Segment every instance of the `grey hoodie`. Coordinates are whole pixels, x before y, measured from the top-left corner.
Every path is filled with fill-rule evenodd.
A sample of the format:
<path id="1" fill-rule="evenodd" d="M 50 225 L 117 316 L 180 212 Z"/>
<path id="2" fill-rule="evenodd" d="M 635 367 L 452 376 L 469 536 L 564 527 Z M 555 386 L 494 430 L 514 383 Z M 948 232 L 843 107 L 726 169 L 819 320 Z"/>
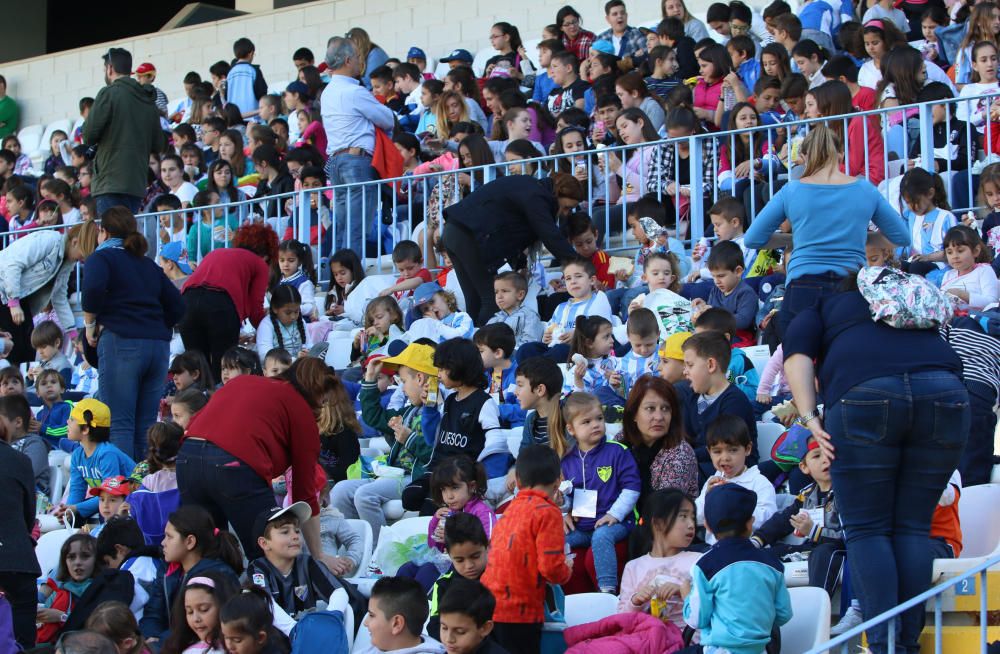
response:
<path id="1" fill-rule="evenodd" d="M 423 642 L 418 645 L 413 647 L 386 651 L 381 650 L 371 644 L 366 648 L 359 650 L 361 654 L 444 654 L 445 650 L 444 645 L 426 635 L 421 637 Z"/>

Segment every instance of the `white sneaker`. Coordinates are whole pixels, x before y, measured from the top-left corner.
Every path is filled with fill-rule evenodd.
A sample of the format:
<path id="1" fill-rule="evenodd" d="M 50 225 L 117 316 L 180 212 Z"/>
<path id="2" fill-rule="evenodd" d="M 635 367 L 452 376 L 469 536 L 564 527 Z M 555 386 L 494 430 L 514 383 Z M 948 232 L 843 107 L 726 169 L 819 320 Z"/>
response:
<path id="1" fill-rule="evenodd" d="M 863 616 L 859 608 L 851 606 L 840 619 L 838 623 L 831 628 L 830 633 L 831 636 L 838 636 L 856 627 L 864 622 Z"/>

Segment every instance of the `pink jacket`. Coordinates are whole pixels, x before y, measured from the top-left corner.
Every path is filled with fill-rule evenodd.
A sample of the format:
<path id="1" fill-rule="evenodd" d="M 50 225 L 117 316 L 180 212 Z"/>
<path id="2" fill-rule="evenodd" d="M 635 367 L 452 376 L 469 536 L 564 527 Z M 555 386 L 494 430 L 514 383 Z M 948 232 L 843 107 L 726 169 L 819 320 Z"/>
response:
<path id="1" fill-rule="evenodd" d="M 563 633 L 568 647 L 565 654 L 668 654 L 684 648 L 681 631 L 674 625 L 666 623 L 648 613 L 621 613 L 603 619 L 599 621 L 567 628 Z"/>
<path id="2" fill-rule="evenodd" d="M 487 538 L 491 538 L 493 527 L 497 520 L 496 516 L 492 510 L 483 500 L 478 497 L 473 497 L 463 508 L 462 512 L 472 514 L 482 522 Z M 439 520 L 435 514 L 429 524 L 428 531 L 428 546 L 444 552 L 444 542 L 439 543 L 433 539 L 433 535 L 438 525 Z"/>

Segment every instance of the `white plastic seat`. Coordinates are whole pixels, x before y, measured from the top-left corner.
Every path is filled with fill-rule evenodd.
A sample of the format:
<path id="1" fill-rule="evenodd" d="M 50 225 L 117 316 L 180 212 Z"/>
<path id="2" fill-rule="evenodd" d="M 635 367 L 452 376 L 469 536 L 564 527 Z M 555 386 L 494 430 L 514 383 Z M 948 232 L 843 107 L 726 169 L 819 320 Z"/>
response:
<path id="1" fill-rule="evenodd" d="M 759 455 L 761 460 L 770 460 L 770 456 L 771 450 L 777 440 L 786 429 L 782 424 L 773 423 L 757 423 L 757 443 Z"/>
<path id="2" fill-rule="evenodd" d="M 371 634 L 367 626 L 364 621 L 362 621 L 353 642 L 351 652 L 362 652 L 369 649 L 371 646 Z"/>
<path id="3" fill-rule="evenodd" d="M 269 84 L 268 89 L 268 94 L 282 96 L 290 81 L 286 80 L 287 81 L 275 82 Z"/>
<path id="4" fill-rule="evenodd" d="M 762 374 L 765 367 L 771 356 L 769 346 L 765 345 L 756 345 L 747 347 L 740 348 L 752 362 L 758 374 Z"/>
<path id="5" fill-rule="evenodd" d="M 69 454 L 60 450 L 55 450 L 48 453 L 49 475 L 49 483 L 50 487 L 49 494 L 50 498 L 55 505 L 62 496 L 66 486 L 67 481 L 66 466 L 70 457 Z"/>
<path id="6" fill-rule="evenodd" d="M 374 546 L 373 539 L 373 531 L 370 524 L 367 521 L 359 519 L 347 519 L 346 521 L 356 533 L 360 533 L 363 539 L 362 552 L 362 557 L 355 574 L 350 580 L 361 577 L 365 574 L 368 568 L 373 551 Z"/>
<path id="7" fill-rule="evenodd" d="M 426 536 L 429 526 L 431 520 L 431 516 L 417 516 L 402 519 L 392 525 L 392 529 L 400 538 L 404 540 L 414 535 L 421 534 Z"/>
<path id="8" fill-rule="evenodd" d="M 1000 484 L 992 483 L 967 487 L 962 490 L 959 501 L 959 514 L 962 530 L 962 551 L 958 559 L 934 559 L 932 575 L 933 583 L 939 583 L 942 576 L 957 576 L 995 556 L 1000 554 Z"/>
<path id="9" fill-rule="evenodd" d="M 610 593 L 579 593 L 565 596 L 565 615 L 567 627 L 596 622 L 602 619 L 615 614 L 617 610 L 618 598 Z"/>
<path id="10" fill-rule="evenodd" d="M 791 620 L 781 627 L 781 654 L 799 654 L 812 649 L 829 640 L 831 609 L 829 595 L 821 588 L 811 587 L 789 588 L 793 616 Z"/>
<path id="11" fill-rule="evenodd" d="M 66 133 L 68 137 L 72 136 L 71 132 L 72 126 L 71 120 L 67 119 L 63 119 L 52 122 L 45 127 L 35 151 L 43 151 L 46 159 L 50 153 L 49 143 L 53 132 L 60 130 Z M 22 142 L 22 152 L 27 152 L 30 154 L 34 151 L 27 151 Z"/>
<path id="12" fill-rule="evenodd" d="M 508 448 L 512 456 L 517 458 L 521 446 L 523 434 L 523 428 L 519 428 L 508 430 L 507 440 Z"/>
<path id="13" fill-rule="evenodd" d="M 491 58 L 500 54 L 500 52 L 489 46 L 479 50 L 475 53 L 472 65 L 472 68 L 477 78 L 483 77 L 487 61 Z"/>
<path id="14" fill-rule="evenodd" d="M 24 127 L 17 134 L 21 147 L 22 154 L 29 154 L 38 149 L 41 142 L 41 137 L 45 127 L 39 123 Z"/>
<path id="15" fill-rule="evenodd" d="M 541 66 L 539 60 L 539 55 L 538 46 L 541 42 L 541 38 L 534 38 L 523 42 L 523 45 L 532 64 L 539 73 L 541 73 Z"/>
<path id="16" fill-rule="evenodd" d="M 35 548 L 35 552 L 41 571 L 43 577 L 58 566 L 59 562 L 59 556 L 62 546 L 68 538 L 79 530 L 73 529 L 58 529 L 44 534 L 39 539 Z"/>

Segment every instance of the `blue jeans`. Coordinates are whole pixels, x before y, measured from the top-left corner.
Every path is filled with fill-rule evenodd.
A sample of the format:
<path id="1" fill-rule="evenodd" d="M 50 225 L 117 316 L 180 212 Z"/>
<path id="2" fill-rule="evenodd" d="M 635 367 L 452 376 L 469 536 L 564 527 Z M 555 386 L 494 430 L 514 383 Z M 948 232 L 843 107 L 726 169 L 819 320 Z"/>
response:
<path id="1" fill-rule="evenodd" d="M 970 427 L 969 396 L 958 376 L 946 371 L 926 371 L 871 379 L 854 386 L 826 412 L 825 427 L 837 452 L 830 472 L 846 539 L 853 585 L 866 619 L 870 619 L 928 589 L 931 579 L 932 560 L 928 542 L 932 514 L 952 473 L 958 467 Z M 920 605 L 899 616 L 896 652 L 918 652 L 918 636 L 923 628 L 924 607 Z M 877 654 L 887 651 L 887 623 L 868 631 L 869 647 Z"/>
<path id="2" fill-rule="evenodd" d="M 169 354 L 169 342 L 164 340 L 124 338 L 104 329 L 98 342 L 99 374 L 102 378 L 98 393 L 100 400 L 109 406 L 111 413 L 111 442 L 135 460 L 141 460 L 145 455 L 148 428 L 156 421 L 159 404 L 166 385 Z"/>
<path id="3" fill-rule="evenodd" d="M 844 277 L 833 273 L 825 273 L 813 275 L 803 275 L 787 283 L 785 293 L 777 317 L 777 328 L 779 337 L 783 338 L 786 331 L 792 320 L 798 313 L 816 306 L 821 298 L 835 293 L 843 283 Z"/>
<path id="4" fill-rule="evenodd" d="M 616 543 L 627 538 L 630 530 L 627 524 L 617 523 L 613 525 L 604 525 L 592 531 L 575 530 L 566 535 L 566 542 L 572 548 L 585 547 L 589 545 L 593 552 L 596 575 L 599 589 L 604 590 L 615 590 L 618 584 Z"/>
<path id="5" fill-rule="evenodd" d="M 106 210 L 116 206 L 122 206 L 127 208 L 134 214 L 138 213 L 140 208 L 141 197 L 124 194 L 103 194 L 95 196 L 97 217 L 101 217 Z"/>
<path id="6" fill-rule="evenodd" d="M 377 215 L 378 198 L 377 185 L 372 184 L 364 187 L 363 191 L 357 188 L 345 189 L 336 189 L 334 199 L 334 218 L 336 234 L 335 250 L 347 247 L 364 259 L 363 248 L 365 237 Z M 327 162 L 325 171 L 333 185 L 351 184 L 374 181 L 378 178 L 370 156 L 342 153 L 330 158 Z"/>

